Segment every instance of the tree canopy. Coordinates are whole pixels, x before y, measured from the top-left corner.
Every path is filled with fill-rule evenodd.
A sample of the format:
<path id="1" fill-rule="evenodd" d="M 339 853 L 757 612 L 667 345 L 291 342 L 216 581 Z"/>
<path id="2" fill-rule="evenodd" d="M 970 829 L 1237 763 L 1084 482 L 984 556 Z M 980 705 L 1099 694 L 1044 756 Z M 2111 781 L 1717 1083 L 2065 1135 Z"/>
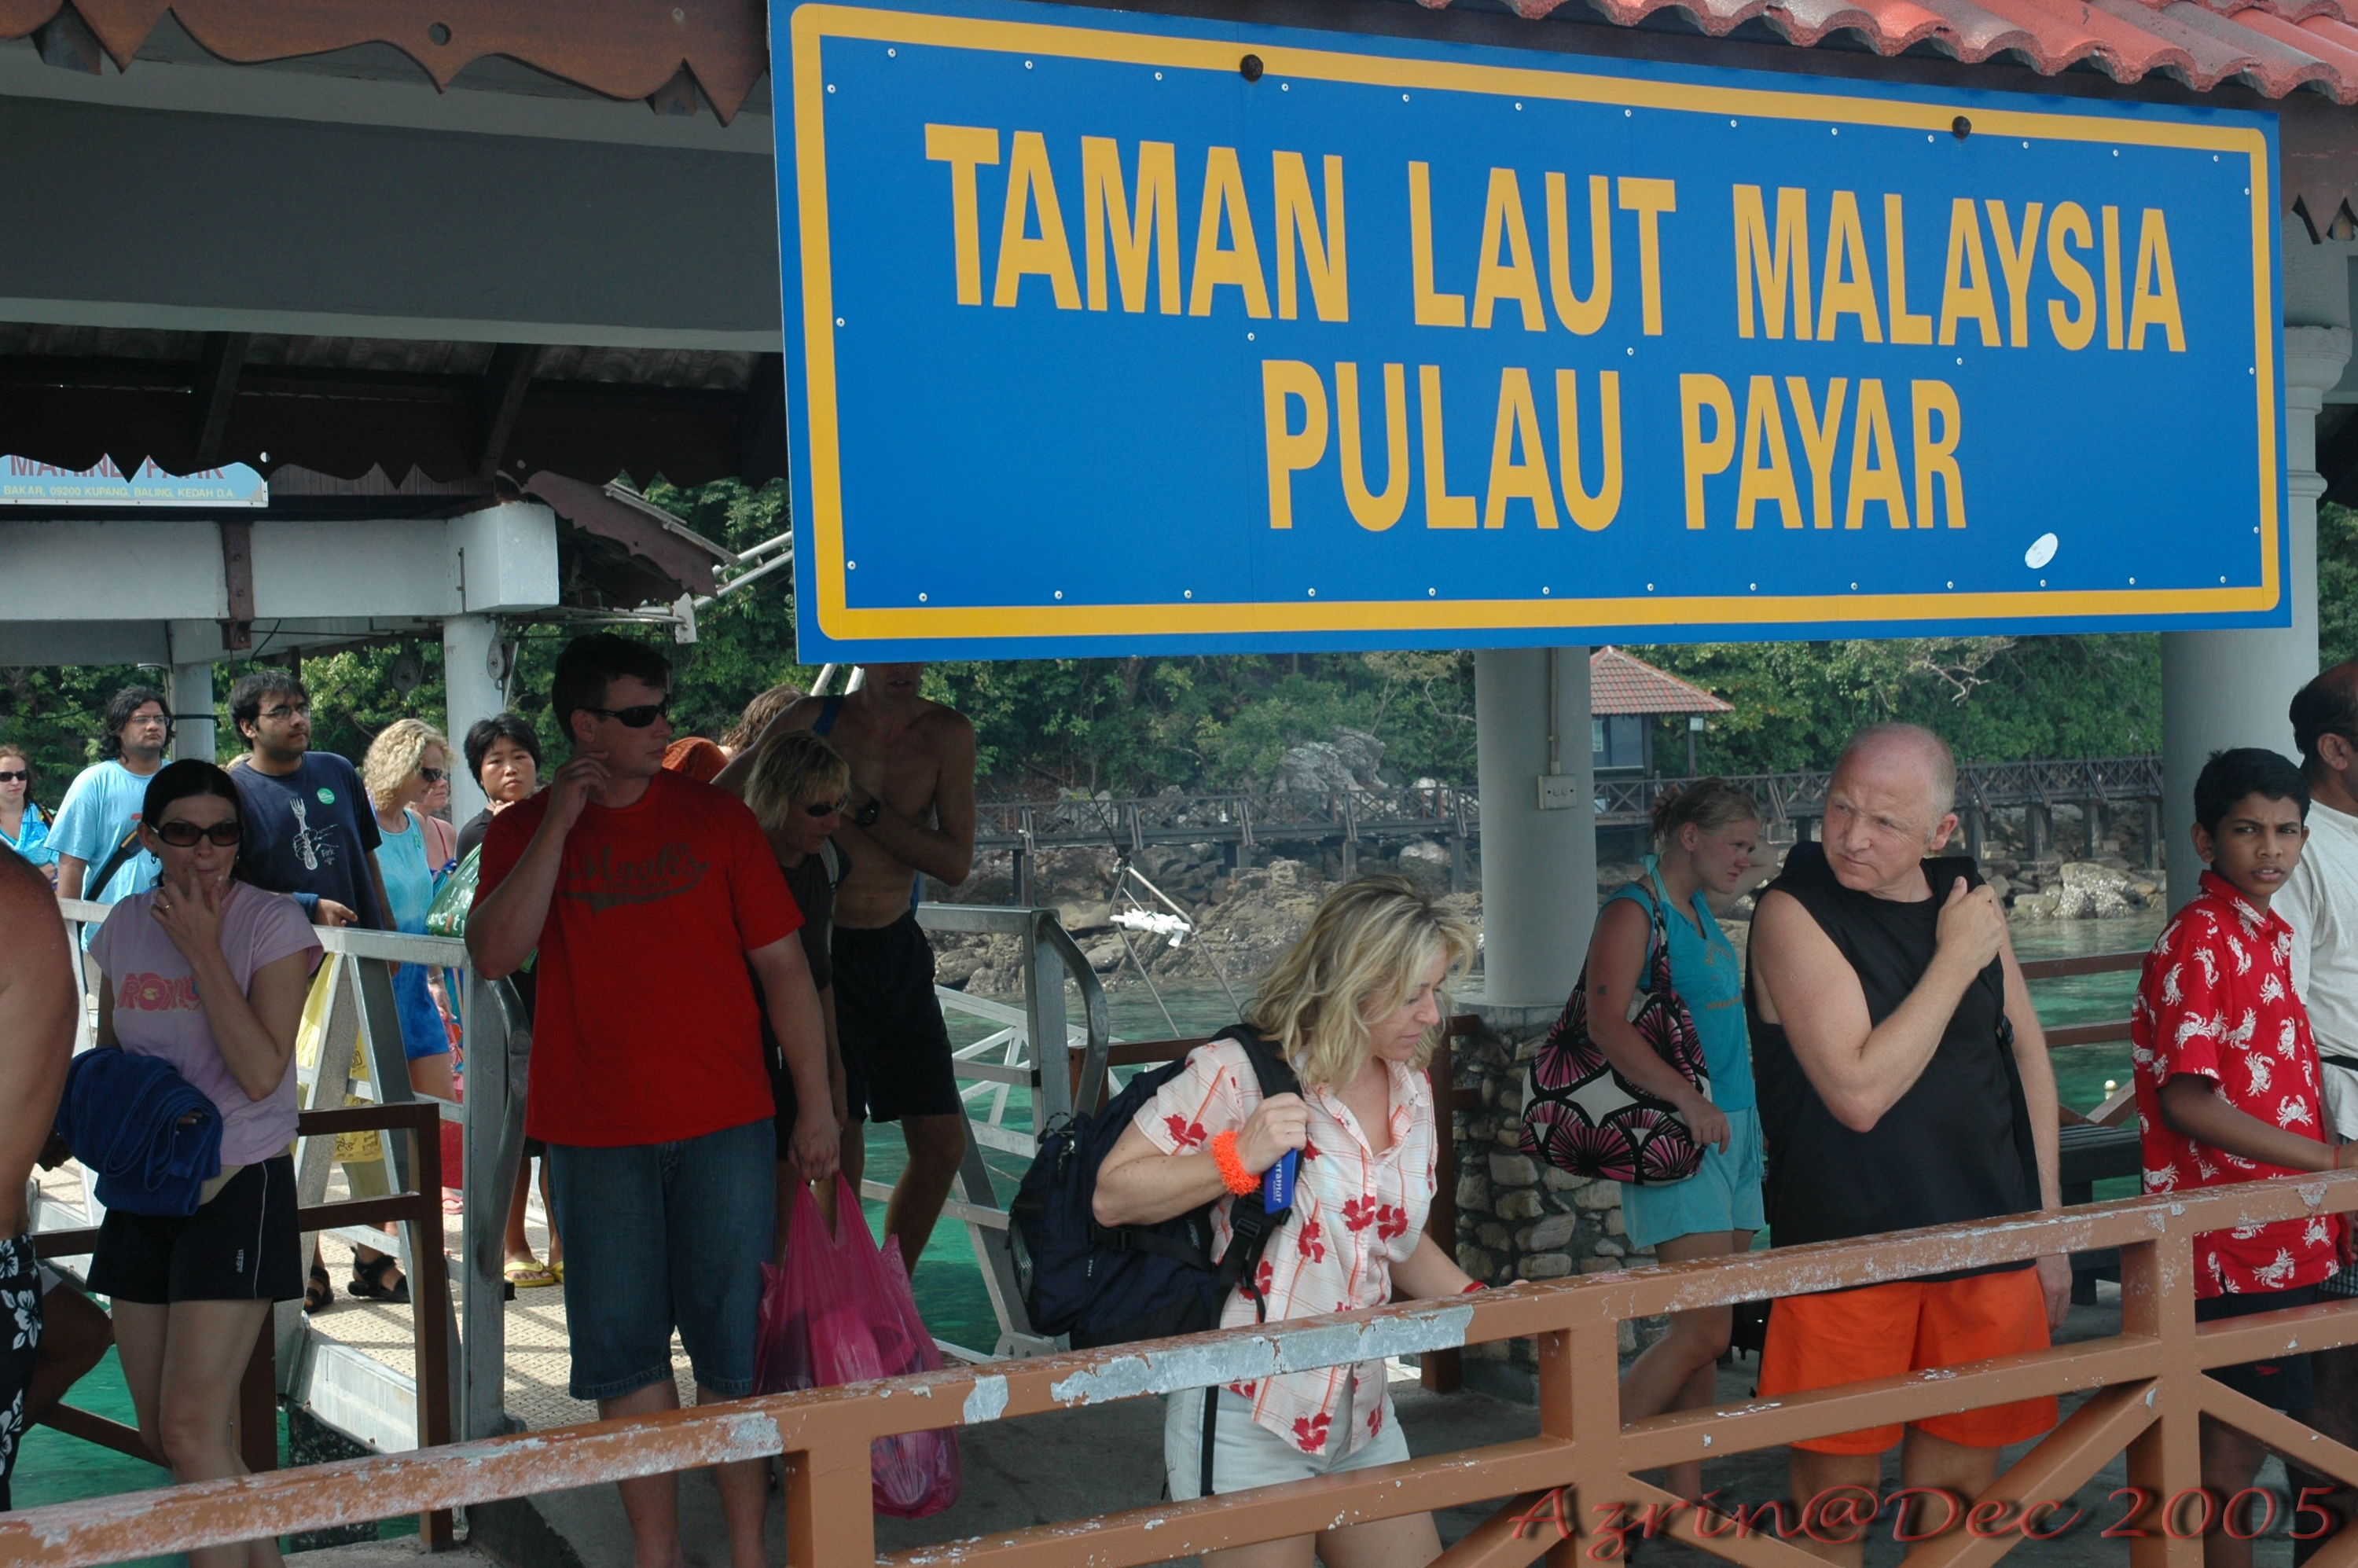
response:
<path id="1" fill-rule="evenodd" d="M 1458 651 L 947 662 L 929 666 L 925 690 L 976 720 L 986 793 L 1018 798 L 1072 790 L 1125 795 L 1267 784 L 1286 747 L 1349 726 L 1382 739 L 1391 776 L 1469 782 L 1476 773 L 1472 654 Z M 1920 721 L 1945 736 L 1967 762 L 2149 753 L 2160 748 L 2159 644 L 2154 635 L 2103 635 L 1636 645 L 1628 651 L 1735 703 L 1702 737 L 1698 760 L 1707 771 L 1747 773 L 1821 765 L 1858 724 L 1881 719 Z M 723 733 L 750 697 L 781 680 L 807 687 L 818 672 L 795 661 L 788 574 L 779 573 L 701 611 L 697 643 L 675 645 L 675 721 L 684 732 Z M 378 643 L 304 659 L 301 667 L 315 705 L 316 745 L 357 757 L 384 723 L 407 714 L 438 720 L 445 706 L 439 644 L 431 639 Z M 33 753 L 37 797 L 51 805 L 96 752 L 98 716 L 109 694 L 135 678 L 161 687 L 163 672 L 119 666 L 0 668 L 0 735 Z M 741 549 L 784 531 L 786 487 L 721 481 L 688 491 L 657 483 L 648 494 L 706 534 Z M 2358 655 L 2358 511 L 2325 506 L 2319 525 L 2321 656 L 2327 664 Z M 547 672 L 567 631 L 551 625 L 525 631 L 514 688 L 516 707 L 545 729 Z M 224 704 L 240 666 L 223 666 L 217 679 L 223 754 L 237 749 Z M 1657 755 L 1683 760 L 1683 719 L 1665 719 Z"/>

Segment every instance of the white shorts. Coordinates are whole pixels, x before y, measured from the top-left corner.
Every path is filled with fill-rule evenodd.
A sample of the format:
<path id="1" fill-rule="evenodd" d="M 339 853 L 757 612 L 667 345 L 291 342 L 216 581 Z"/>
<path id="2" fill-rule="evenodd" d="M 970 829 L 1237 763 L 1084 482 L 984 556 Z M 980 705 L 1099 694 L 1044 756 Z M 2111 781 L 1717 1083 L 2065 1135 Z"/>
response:
<path id="1" fill-rule="evenodd" d="M 1213 1488 L 1216 1495 L 1406 1461 L 1412 1457 L 1390 1396 L 1383 1395 L 1384 1419 L 1380 1432 L 1356 1452 L 1308 1454 L 1252 1421 L 1252 1401 L 1222 1388 L 1217 1396 Z M 1169 1497 L 1175 1501 L 1201 1496 L 1202 1457 L 1201 1418 L 1205 1405 L 1204 1390 L 1189 1390 L 1165 1397 L 1165 1460 Z M 1344 1434 L 1353 1430 L 1350 1409 L 1340 1410 L 1334 1430 Z"/>

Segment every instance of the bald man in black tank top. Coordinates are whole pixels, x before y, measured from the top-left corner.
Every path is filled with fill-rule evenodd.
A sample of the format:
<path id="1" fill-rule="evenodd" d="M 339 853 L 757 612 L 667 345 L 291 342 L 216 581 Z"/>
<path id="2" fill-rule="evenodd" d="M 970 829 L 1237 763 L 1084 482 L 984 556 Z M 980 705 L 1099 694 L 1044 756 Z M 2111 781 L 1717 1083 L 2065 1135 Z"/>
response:
<path id="1" fill-rule="evenodd" d="M 1956 827 L 1954 760 L 1936 735 L 1909 725 L 1862 730 L 1845 752 L 1829 785 L 1823 843 L 1798 845 L 1760 901 L 1751 934 L 1747 1001 L 1768 1168 L 1765 1199 L 1773 1239 L 1786 1246 L 2057 1207 L 2057 1097 L 2046 1046 L 1996 902 L 1968 858 L 1938 856 Z M 2069 1260 L 2058 1258 L 1779 1301 L 1771 1315 L 1759 1392 L 1768 1397 L 2043 1347 L 2069 1305 Z M 1997 1449 L 2053 1425 L 2054 1401 L 2036 1399 L 1909 1425 L 1902 1453 L 1902 1482 L 1974 1496 L 1994 1478 Z M 1792 1496 L 1800 1503 L 1844 1487 L 1875 1487 L 1902 1429 L 1894 1426 L 1813 1440 L 1790 1450 Z M 1862 1546 L 1796 1541 L 1832 1562 L 1859 1563 Z"/>

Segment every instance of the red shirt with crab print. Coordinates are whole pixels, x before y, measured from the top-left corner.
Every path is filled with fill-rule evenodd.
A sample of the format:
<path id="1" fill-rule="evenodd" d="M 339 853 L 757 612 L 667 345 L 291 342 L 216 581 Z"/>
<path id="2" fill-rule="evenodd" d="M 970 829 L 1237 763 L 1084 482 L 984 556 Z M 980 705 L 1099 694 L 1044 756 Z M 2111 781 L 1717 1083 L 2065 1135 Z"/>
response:
<path id="1" fill-rule="evenodd" d="M 1426 1074 L 1390 1063 L 1389 1146 L 1378 1153 L 1351 1111 L 1327 1087 L 1304 1087 L 1309 1135 L 1298 1169 L 1292 1219 L 1274 1235 L 1260 1266 L 1260 1282 L 1272 1321 L 1383 1305 L 1391 1298 L 1390 1268 L 1411 1257 L 1420 1240 L 1435 1185 L 1437 1149 L 1433 1104 Z M 1380 1431 L 1388 1412 L 1384 1363 L 1372 1361 L 1275 1376 L 1231 1387 L 1254 1403 L 1254 1422 L 1308 1454 L 1327 1452 L 1339 1411 L 1353 1411 L 1345 1453 L 1355 1452 Z M 1180 1154 L 1207 1153 L 1210 1139 L 1224 1130 L 1240 1130 L 1262 1098 L 1243 1045 L 1222 1039 L 1195 1049 L 1182 1070 L 1140 1112 L 1134 1124 L 1160 1151 Z M 1224 1305 L 1221 1326 L 1251 1325 L 1258 1315 L 1240 1289 Z M 1214 1207 L 1216 1256 L 1230 1239 L 1228 1198 Z"/>
<path id="2" fill-rule="evenodd" d="M 2178 912 L 2146 958 L 2132 1016 L 2134 1085 L 2140 1122 L 2145 1188 L 2158 1193 L 2307 1173 L 2238 1156 L 2194 1140 L 2169 1126 L 2160 1115 L 2159 1090 L 2175 1075 L 2208 1078 L 2225 1103 L 2269 1124 L 2323 1142 L 2320 1066 L 2307 1013 L 2290 981 L 2291 927 L 2277 914 L 2260 911 L 2217 874 L 2205 871 L 2198 896 Z M 2338 1261 L 2336 1219 L 2314 1216 L 2198 1235 L 2194 1243 L 2198 1298 L 2283 1291 L 2318 1282 L 2335 1272 Z"/>

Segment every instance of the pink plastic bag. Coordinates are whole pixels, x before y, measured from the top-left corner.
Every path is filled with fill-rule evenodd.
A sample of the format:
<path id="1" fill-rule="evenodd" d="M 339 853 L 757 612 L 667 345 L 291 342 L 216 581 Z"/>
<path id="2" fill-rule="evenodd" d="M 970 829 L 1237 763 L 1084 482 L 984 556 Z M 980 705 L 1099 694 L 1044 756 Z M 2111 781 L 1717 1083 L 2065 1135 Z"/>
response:
<path id="1" fill-rule="evenodd" d="M 852 1186 L 838 1175 L 837 1195 L 839 1234 L 830 1235 L 816 1198 L 806 1185 L 796 1193 L 784 1268 L 764 1265 L 764 1287 L 758 1330 L 755 1391 L 770 1394 L 940 1368 L 940 1354 L 920 1318 L 897 1243 L 877 1247 Z M 872 1444 L 873 1506 L 879 1514 L 921 1519 L 948 1508 L 959 1493 L 960 1470 L 955 1429 L 943 1429 L 878 1439 Z"/>

